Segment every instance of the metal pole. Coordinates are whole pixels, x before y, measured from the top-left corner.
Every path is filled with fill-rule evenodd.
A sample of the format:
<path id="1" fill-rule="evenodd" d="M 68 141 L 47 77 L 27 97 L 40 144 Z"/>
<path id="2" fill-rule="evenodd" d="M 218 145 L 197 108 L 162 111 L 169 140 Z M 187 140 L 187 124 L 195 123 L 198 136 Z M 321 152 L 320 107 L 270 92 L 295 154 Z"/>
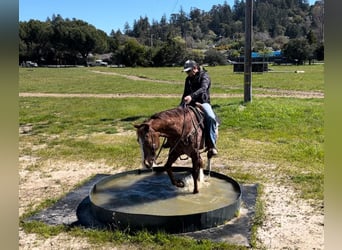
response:
<path id="1" fill-rule="evenodd" d="M 252 89 L 252 63 L 251 52 L 252 36 L 253 10 L 253 0 L 246 0 L 245 17 L 245 43 L 244 70 L 244 102 L 250 102 L 252 101 L 252 97 L 251 93 Z"/>

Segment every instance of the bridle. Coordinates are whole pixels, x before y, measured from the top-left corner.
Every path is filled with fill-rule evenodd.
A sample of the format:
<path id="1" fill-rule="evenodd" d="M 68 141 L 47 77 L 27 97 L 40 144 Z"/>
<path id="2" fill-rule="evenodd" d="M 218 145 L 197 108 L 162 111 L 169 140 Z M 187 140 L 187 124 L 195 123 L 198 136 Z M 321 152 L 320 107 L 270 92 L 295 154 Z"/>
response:
<path id="1" fill-rule="evenodd" d="M 150 138 L 151 136 L 152 148 L 152 152 L 154 155 L 157 148 L 156 143 L 154 141 L 154 137 L 153 133 L 156 132 L 151 128 L 149 126 L 149 129 L 145 135 L 147 134 L 151 134 Z"/>
<path id="2" fill-rule="evenodd" d="M 151 141 L 152 147 L 151 146 L 152 155 L 155 155 L 155 152 L 157 148 L 157 145 L 154 140 L 154 134 L 152 133 L 156 132 L 149 126 L 148 127 L 148 131 L 145 131 L 147 132 L 140 135 L 142 136 L 139 136 L 139 143 L 141 144 L 142 150 L 142 151 L 144 151 L 145 143 L 146 139 L 145 139 L 147 134 L 150 139 L 151 137 Z M 145 161 L 145 153 L 143 152 L 143 160 Z M 155 162 L 157 158 L 158 157 L 154 157 L 153 161 L 155 164 Z"/>

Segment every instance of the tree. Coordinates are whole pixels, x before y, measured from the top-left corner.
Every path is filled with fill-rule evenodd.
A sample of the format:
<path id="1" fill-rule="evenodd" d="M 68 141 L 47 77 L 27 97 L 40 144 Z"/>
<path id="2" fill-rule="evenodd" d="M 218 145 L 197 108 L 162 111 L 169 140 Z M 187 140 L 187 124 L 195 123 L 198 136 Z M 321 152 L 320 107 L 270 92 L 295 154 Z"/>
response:
<path id="1" fill-rule="evenodd" d="M 314 53 L 315 53 L 315 55 L 316 59 L 321 61 L 324 60 L 324 43 L 320 43 L 317 47 Z"/>
<path id="2" fill-rule="evenodd" d="M 203 50 L 196 49 L 192 49 L 192 50 L 187 51 L 185 56 L 184 57 L 184 61 L 186 58 L 186 60 L 190 59 L 195 61 L 200 64 L 203 64 L 205 60 L 205 52 L 204 54 Z"/>
<path id="3" fill-rule="evenodd" d="M 81 55 L 84 64 L 86 64 L 87 58 L 90 52 L 102 53 L 106 51 L 108 47 L 107 40 L 107 36 L 105 32 L 98 30 L 93 26 L 83 21 L 74 19 L 74 20 L 64 23 L 64 27 L 62 39 L 67 47 L 68 53 L 72 54 L 75 58 L 79 54 Z"/>
<path id="4" fill-rule="evenodd" d="M 19 36 L 20 40 L 19 45 L 19 51 L 20 59 L 23 60 L 24 58 L 39 62 L 42 60 L 49 51 L 50 46 L 49 45 L 52 32 L 53 32 L 50 23 L 46 22 L 42 22 L 37 20 L 31 20 L 28 22 L 21 22 L 19 26 Z"/>
<path id="5" fill-rule="evenodd" d="M 131 31 L 131 36 L 137 38 L 140 43 L 145 45 L 148 46 L 150 42 L 151 28 L 148 18 L 148 17 L 145 16 L 144 18 L 140 17 L 141 18 L 137 21 L 134 21 L 133 28 L 132 33 Z"/>
<path id="6" fill-rule="evenodd" d="M 112 29 L 110 36 L 108 38 L 108 47 L 109 51 L 114 51 L 118 49 L 120 44 L 123 37 L 123 35 L 119 29 L 117 32 L 114 32 Z"/>
<path id="7" fill-rule="evenodd" d="M 316 37 L 317 37 L 319 42 L 323 42 L 324 40 L 324 0 L 320 0 L 322 1 L 316 1 L 310 12 L 310 13 L 312 17 L 312 26 L 315 27 Z"/>
<path id="8" fill-rule="evenodd" d="M 132 29 L 126 21 L 123 35 L 120 30 L 108 34 L 81 20 L 64 18 L 55 14 L 44 22 L 33 20 L 26 22 L 20 22 L 19 31 L 19 52 L 20 60 L 35 60 L 53 63 L 84 63 L 90 53 L 103 53 L 112 52 L 120 62 L 125 61 L 127 65 L 144 65 L 148 62 L 154 61 L 154 65 L 174 65 L 182 64 L 187 56 L 195 56 L 199 55 L 193 51 L 203 50 L 198 58 L 201 59 L 205 51 L 214 46 L 229 55 L 235 55 L 243 46 L 244 27 L 245 7 L 245 0 L 235 0 L 232 9 L 227 3 L 214 5 L 208 13 L 197 8 L 191 8 L 189 15 L 181 8 L 179 12 L 171 14 L 169 21 L 164 14 L 159 22 L 153 19 L 151 24 L 147 17 L 141 17 L 135 21 Z M 255 45 L 260 44 L 261 48 L 255 48 L 255 52 L 264 47 L 271 47 L 276 50 L 283 50 L 288 41 L 295 39 L 302 39 L 307 40 L 309 46 L 307 59 L 318 57 L 323 58 L 322 45 L 318 51 L 318 44 L 324 43 L 323 30 L 324 0 L 318 0 L 311 7 L 306 0 L 257 0 L 254 6 L 254 39 Z M 145 56 L 143 61 L 139 56 L 134 59 L 125 59 L 124 50 L 128 53 L 127 48 L 132 48 L 132 55 L 138 51 Z M 134 37 L 136 42 L 129 41 L 129 37 Z M 210 51 L 210 57 L 214 54 Z M 290 45 L 288 50 L 292 50 Z"/>
<path id="9" fill-rule="evenodd" d="M 146 66 L 150 63 L 149 62 L 147 54 L 147 51 L 144 46 L 138 43 L 138 41 L 134 38 L 128 38 L 128 39 L 123 46 L 119 48 L 113 56 L 112 59 L 116 64 L 123 64 L 127 66 Z"/>
<path id="10" fill-rule="evenodd" d="M 215 49 L 210 49 L 205 52 L 205 57 L 204 62 L 214 66 L 219 65 L 226 65 L 227 63 L 227 59 L 225 55 Z"/>
<path id="11" fill-rule="evenodd" d="M 185 42 L 180 36 L 174 38 L 169 34 L 168 40 L 167 41 L 160 49 L 156 54 L 153 59 L 155 65 L 158 66 L 182 65 L 185 60 L 186 55 Z"/>
<path id="12" fill-rule="evenodd" d="M 285 45 L 284 52 L 285 57 L 287 57 L 290 61 L 294 62 L 299 65 L 304 64 L 305 60 L 309 59 L 310 57 L 311 50 L 309 45 L 306 39 L 302 38 L 298 38 L 300 39 L 294 39 L 289 41 L 289 43 Z"/>

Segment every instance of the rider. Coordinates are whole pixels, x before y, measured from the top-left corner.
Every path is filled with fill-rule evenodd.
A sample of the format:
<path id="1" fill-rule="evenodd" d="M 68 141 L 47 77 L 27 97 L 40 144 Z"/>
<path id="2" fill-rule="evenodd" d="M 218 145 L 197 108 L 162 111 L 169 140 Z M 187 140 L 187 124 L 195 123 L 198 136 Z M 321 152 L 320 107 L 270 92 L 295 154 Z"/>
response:
<path id="1" fill-rule="evenodd" d="M 187 104 L 192 106 L 196 106 L 196 103 L 200 103 L 204 110 L 205 118 L 206 136 L 209 136 L 210 140 L 205 140 L 210 144 L 207 147 L 208 152 L 213 155 L 217 155 L 218 152 L 216 146 L 217 135 L 216 132 L 218 124 L 217 123 L 215 114 L 210 104 L 210 91 L 211 81 L 209 76 L 207 72 L 202 68 L 193 60 L 186 60 L 183 71 L 187 73 L 187 76 L 185 80 L 184 90 L 181 101 L 181 105 L 183 104 Z"/>

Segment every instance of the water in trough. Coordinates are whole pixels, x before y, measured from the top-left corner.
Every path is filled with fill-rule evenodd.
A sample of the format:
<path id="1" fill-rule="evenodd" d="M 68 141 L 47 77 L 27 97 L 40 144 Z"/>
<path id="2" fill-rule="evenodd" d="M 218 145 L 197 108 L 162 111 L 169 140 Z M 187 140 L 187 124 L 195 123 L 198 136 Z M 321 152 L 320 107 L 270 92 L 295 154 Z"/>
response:
<path id="1" fill-rule="evenodd" d="M 89 196 L 91 201 L 93 213 L 102 221 L 115 224 L 117 226 L 121 225 L 135 227 L 158 228 L 162 228 L 165 223 L 175 223 L 179 221 L 181 227 L 180 232 L 202 229 L 221 224 L 230 219 L 235 215 L 240 206 L 241 192 L 239 184 L 227 176 L 212 172 L 210 177 L 205 174 L 203 179 L 199 184 L 199 194 L 193 194 L 193 181 L 190 172 L 190 168 L 176 167 L 174 172 L 176 179 L 184 179 L 186 186 L 183 188 L 178 188 L 172 185 L 168 176 L 161 168 L 156 171 L 131 171 L 107 177 L 95 184 L 91 190 Z M 188 223 L 192 224 L 190 226 L 186 225 Z"/>

